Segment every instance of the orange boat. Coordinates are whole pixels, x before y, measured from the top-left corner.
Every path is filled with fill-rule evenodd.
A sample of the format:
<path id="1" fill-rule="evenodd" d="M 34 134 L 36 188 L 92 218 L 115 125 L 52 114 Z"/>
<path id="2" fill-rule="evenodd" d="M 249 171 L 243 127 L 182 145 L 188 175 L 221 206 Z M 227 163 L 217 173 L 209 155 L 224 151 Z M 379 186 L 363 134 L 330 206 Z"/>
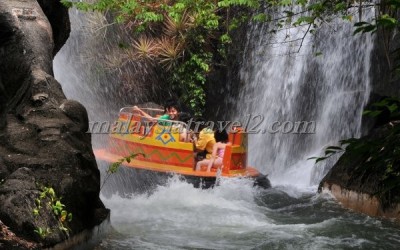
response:
<path id="1" fill-rule="evenodd" d="M 187 181 L 192 183 L 199 187 L 209 187 L 215 184 L 218 170 L 213 167 L 209 173 L 204 169 L 197 171 L 195 169 L 194 146 L 192 142 L 179 141 L 179 128 L 183 127 L 188 128 L 187 124 L 179 121 L 150 119 L 142 116 L 131 107 L 127 107 L 120 110 L 118 120 L 114 123 L 110 133 L 109 143 L 108 147 L 95 150 L 95 154 L 98 160 L 104 161 L 110 164 L 116 162 L 122 158 L 134 154 L 140 154 L 129 162 L 124 162 L 123 166 L 127 168 L 132 168 L 138 170 L 150 171 L 167 174 L 178 174 L 184 177 Z M 247 166 L 247 134 L 240 128 L 236 128 L 234 132 L 229 133 L 229 141 L 232 143 L 226 147 L 223 159 L 223 166 L 220 176 L 227 178 L 253 178 L 255 184 L 266 188 L 270 187 L 270 183 L 267 177 L 254 168 Z M 141 108 L 154 117 L 156 117 L 163 113 L 163 109 Z"/>

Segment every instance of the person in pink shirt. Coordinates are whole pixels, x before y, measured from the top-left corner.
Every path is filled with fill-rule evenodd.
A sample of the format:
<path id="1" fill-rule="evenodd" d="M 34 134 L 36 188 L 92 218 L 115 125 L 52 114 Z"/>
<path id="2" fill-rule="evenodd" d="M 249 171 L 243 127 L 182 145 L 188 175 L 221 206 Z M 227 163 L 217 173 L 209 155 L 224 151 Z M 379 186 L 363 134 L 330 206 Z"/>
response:
<path id="1" fill-rule="evenodd" d="M 218 131 L 215 131 L 214 135 L 216 142 L 213 147 L 213 150 L 210 159 L 205 159 L 201 161 L 199 161 L 196 165 L 196 171 L 200 171 L 202 166 L 207 166 L 207 172 L 210 172 L 212 167 L 213 166 L 217 168 L 221 168 L 223 164 L 223 160 L 225 149 L 227 145 L 230 145 L 229 138 L 227 133 L 225 130 L 221 131 L 217 130 Z"/>

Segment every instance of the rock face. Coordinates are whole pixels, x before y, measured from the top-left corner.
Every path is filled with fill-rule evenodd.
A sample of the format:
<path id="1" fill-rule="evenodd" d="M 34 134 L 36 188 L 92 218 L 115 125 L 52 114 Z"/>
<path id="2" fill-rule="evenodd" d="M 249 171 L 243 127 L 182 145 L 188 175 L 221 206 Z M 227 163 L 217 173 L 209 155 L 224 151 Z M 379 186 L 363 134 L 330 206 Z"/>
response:
<path id="1" fill-rule="evenodd" d="M 66 100 L 60 85 L 53 77 L 52 62 L 54 56 L 67 39 L 69 31 L 68 11 L 56 0 L 8 0 L 0 2 L 0 207 L 0 220 L 15 236 L 37 243 L 41 246 L 50 246 L 60 242 L 71 236 L 95 225 L 102 218 L 97 218 L 94 214 L 104 214 L 104 206 L 99 198 L 100 176 L 91 147 L 91 137 L 87 132 L 88 120 L 85 108 L 77 102 Z M 50 198 L 44 198 L 39 208 L 37 200 L 45 187 L 54 189 L 57 197 L 62 197 L 61 202 L 65 205 L 64 209 L 72 214 L 72 221 L 63 223 L 68 230 L 61 228 L 60 219 L 49 205 Z M 49 229 L 47 235 L 37 233 L 39 228 Z M 19 245 L 22 249 L 36 244 Z M 34 214 L 35 209 L 39 209 L 39 214 Z M 0 249 L 3 243 L 0 239 Z"/>
<path id="2" fill-rule="evenodd" d="M 382 205 L 381 201 L 376 196 L 360 192 L 348 190 L 339 186 L 335 184 L 330 184 L 326 181 L 321 188 L 321 190 L 329 190 L 332 194 L 344 207 L 369 215 L 369 216 L 382 217 L 400 220 L 400 204 L 395 205 L 389 208 L 385 209 Z"/>

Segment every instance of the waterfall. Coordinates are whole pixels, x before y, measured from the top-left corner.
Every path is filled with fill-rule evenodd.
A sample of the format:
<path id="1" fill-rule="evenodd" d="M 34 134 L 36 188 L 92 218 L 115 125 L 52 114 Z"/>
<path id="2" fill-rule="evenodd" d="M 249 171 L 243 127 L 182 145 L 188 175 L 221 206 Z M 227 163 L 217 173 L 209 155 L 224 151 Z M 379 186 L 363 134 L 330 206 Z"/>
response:
<path id="1" fill-rule="evenodd" d="M 328 23 L 322 23 L 313 35 L 309 33 L 305 36 L 308 26 L 276 28 L 273 24 L 264 23 L 252 24 L 247 32 L 246 43 L 240 71 L 240 81 L 244 83 L 239 95 L 235 118 L 243 120 L 243 115 L 252 116 L 254 124 L 260 122 L 253 116 L 260 115 L 265 119 L 259 128 L 265 130 L 249 136 L 249 164 L 269 174 L 273 184 L 289 184 L 297 186 L 308 186 L 317 184 L 337 160 L 338 154 L 314 166 L 314 161 L 306 158 L 323 155 L 325 146 L 338 145 L 339 140 L 361 136 L 362 111 L 368 100 L 370 91 L 370 59 L 374 38 L 369 34 L 353 35 L 353 23 L 338 20 Z M 296 121 L 315 122 L 315 134 L 286 133 Z M 373 16 L 373 9 L 364 14 L 365 18 Z M 280 124 L 287 124 L 274 134 Z M 273 19 L 283 14 L 275 13 Z M 274 34 L 268 30 L 277 29 Z M 311 128 L 308 132 L 313 132 Z"/>
<path id="2" fill-rule="evenodd" d="M 150 63 L 143 62 L 133 57 L 130 48 L 133 39 L 132 35 L 133 31 L 122 25 L 112 23 L 112 18 L 97 12 L 81 12 L 73 8 L 69 12 L 71 27 L 70 37 L 54 59 L 54 71 L 56 79 L 60 82 L 67 98 L 75 99 L 82 103 L 88 111 L 90 121 L 113 121 L 117 117 L 120 107 L 157 100 L 158 94 L 164 89 L 159 85 L 158 72 Z"/>

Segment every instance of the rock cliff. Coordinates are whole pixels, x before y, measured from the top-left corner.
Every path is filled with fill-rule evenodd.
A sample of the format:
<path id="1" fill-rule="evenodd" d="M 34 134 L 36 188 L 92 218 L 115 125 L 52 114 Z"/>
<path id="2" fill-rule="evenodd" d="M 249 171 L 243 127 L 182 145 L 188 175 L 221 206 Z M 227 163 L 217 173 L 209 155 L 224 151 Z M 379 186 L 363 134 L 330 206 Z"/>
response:
<path id="1" fill-rule="evenodd" d="M 7 237 L 0 236 L 0 245 L 21 248 L 51 246 L 97 224 L 101 219 L 99 215 L 108 213 L 99 197 L 100 176 L 92 150 L 90 134 L 86 133 L 88 129 L 88 120 L 85 108 L 78 102 L 66 99 L 58 82 L 54 79 L 52 65 L 53 57 L 66 41 L 70 30 L 68 12 L 57 0 L 9 0 L 0 2 L 0 211 L 0 219 L 4 235 L 14 234 L 14 237 L 24 239 L 31 243 L 21 244 L 16 241 L 7 241 Z M 61 217 L 55 213 L 51 196 L 40 197 L 46 188 L 52 188 L 66 211 L 72 214 L 72 220 L 61 223 Z M 46 233 L 38 233 L 42 228 Z"/>

